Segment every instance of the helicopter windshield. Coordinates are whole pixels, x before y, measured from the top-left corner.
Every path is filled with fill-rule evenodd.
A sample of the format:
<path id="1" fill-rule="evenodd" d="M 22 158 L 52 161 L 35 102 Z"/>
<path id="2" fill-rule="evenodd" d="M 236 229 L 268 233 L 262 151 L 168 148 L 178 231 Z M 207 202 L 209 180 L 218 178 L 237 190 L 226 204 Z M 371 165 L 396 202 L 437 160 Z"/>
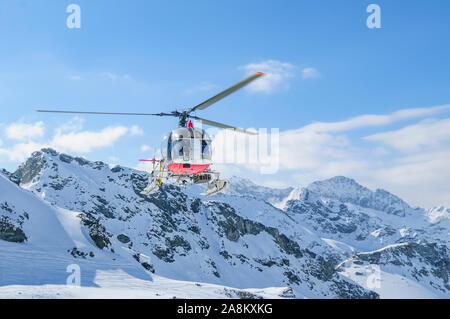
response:
<path id="1" fill-rule="evenodd" d="M 195 163 L 208 163 L 211 159 L 211 141 L 208 135 L 204 131 L 190 128 L 179 128 L 171 132 L 169 139 L 167 141 L 167 159 L 172 162 Z"/>
<path id="2" fill-rule="evenodd" d="M 186 161 L 190 161 L 191 147 L 190 139 L 179 139 L 172 142 L 172 150 L 171 155 L 172 153 L 172 159 L 175 161 L 179 160 Z"/>

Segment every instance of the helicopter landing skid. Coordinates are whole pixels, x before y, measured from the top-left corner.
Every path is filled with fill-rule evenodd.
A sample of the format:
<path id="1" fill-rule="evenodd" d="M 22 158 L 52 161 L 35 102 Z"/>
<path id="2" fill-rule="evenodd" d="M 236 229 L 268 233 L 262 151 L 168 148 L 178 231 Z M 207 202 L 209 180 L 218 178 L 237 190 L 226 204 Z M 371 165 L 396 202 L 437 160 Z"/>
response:
<path id="1" fill-rule="evenodd" d="M 158 191 L 162 184 L 162 182 L 161 178 L 156 177 L 153 173 L 149 176 L 148 183 L 148 184 L 140 193 L 143 195 L 150 195 Z"/>
<path id="2" fill-rule="evenodd" d="M 227 183 L 225 182 L 227 181 L 217 179 L 213 181 L 208 184 L 208 187 L 206 192 L 201 194 L 201 195 L 206 196 L 211 196 L 217 194 L 221 192 L 225 189 Z"/>

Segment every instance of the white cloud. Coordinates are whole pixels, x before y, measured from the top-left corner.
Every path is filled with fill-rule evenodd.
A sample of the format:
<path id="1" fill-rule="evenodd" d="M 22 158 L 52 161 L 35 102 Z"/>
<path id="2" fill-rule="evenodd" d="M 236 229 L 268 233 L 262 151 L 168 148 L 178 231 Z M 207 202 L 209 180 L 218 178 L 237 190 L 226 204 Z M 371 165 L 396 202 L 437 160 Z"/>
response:
<path id="1" fill-rule="evenodd" d="M 43 136 L 45 131 L 44 124 L 42 121 L 30 124 L 28 123 L 14 123 L 6 127 L 6 136 L 10 139 L 19 140 L 34 139 L 39 138 Z"/>
<path id="2" fill-rule="evenodd" d="M 397 150 L 411 154 L 405 157 L 399 152 L 389 152 L 383 147 L 374 147 L 367 143 L 362 145 L 339 132 L 349 130 L 392 123 L 399 120 L 429 115 L 448 109 L 448 106 L 417 109 L 406 109 L 386 115 L 380 115 L 375 117 L 364 115 L 341 122 L 313 124 L 299 129 L 282 133 L 280 143 L 280 159 L 281 167 L 296 174 L 303 181 L 306 175 L 310 181 L 340 175 L 348 176 L 356 179 L 360 183 L 386 189 L 404 199 L 411 204 L 426 207 L 437 205 L 450 205 L 450 182 L 450 164 L 450 119 L 424 121 L 393 131 L 378 133 L 362 139 L 363 141 L 378 142 L 392 147 Z"/>
<path id="3" fill-rule="evenodd" d="M 450 109 L 450 105 L 433 107 L 408 109 L 382 115 L 362 115 L 339 122 L 315 123 L 293 130 L 280 132 L 280 169 L 277 174 L 266 177 L 259 177 L 261 183 L 269 183 L 274 177 L 278 180 L 282 179 L 294 186 L 304 186 L 311 181 L 342 175 L 353 178 L 361 184 L 385 189 L 399 196 L 412 205 L 419 205 L 426 208 L 436 205 L 450 205 L 450 146 L 450 119 L 434 120 L 426 120 L 394 131 L 382 132 L 360 139 L 349 132 L 360 128 L 383 126 L 403 120 L 430 116 Z M 238 165 L 226 164 L 224 170 L 228 172 L 234 169 L 243 176 L 253 176 L 258 165 Z M 235 145 L 225 145 L 226 141 L 219 145 L 223 152 L 230 153 L 226 151 Z M 382 144 L 374 146 L 374 141 Z M 392 147 L 387 149 L 386 145 Z"/>
<path id="4" fill-rule="evenodd" d="M 450 178 L 450 148 L 440 151 L 419 153 L 394 159 L 392 163 L 386 163 L 377 169 L 372 170 L 375 183 L 378 187 L 382 187 L 396 194 L 411 204 L 428 208 L 441 205 L 450 206 L 450 183 L 448 182 Z"/>
<path id="5" fill-rule="evenodd" d="M 312 131 L 299 131 L 288 131 L 280 133 L 280 163 L 282 168 L 289 169 L 318 169 L 327 163 L 334 161 L 344 161 L 350 158 L 348 151 L 349 141 L 345 136 L 341 135 L 335 136 L 330 134 Z"/>
<path id="6" fill-rule="evenodd" d="M 302 78 L 305 79 L 311 79 L 320 78 L 321 75 L 317 69 L 310 67 L 306 68 L 305 67 L 302 71 Z"/>
<path id="7" fill-rule="evenodd" d="M 435 106 L 436 107 L 419 108 L 403 109 L 389 114 L 383 115 L 368 114 L 354 117 L 344 121 L 336 122 L 318 122 L 307 125 L 299 130 L 309 130 L 325 132 L 334 132 L 351 130 L 364 127 L 377 126 L 391 124 L 397 121 L 427 116 L 450 110 L 450 103 L 449 105 Z"/>
<path id="8" fill-rule="evenodd" d="M 135 125 L 133 125 L 130 129 L 130 134 L 133 136 L 139 136 L 144 134 L 144 131 L 139 126 Z"/>
<path id="9" fill-rule="evenodd" d="M 61 124 L 60 126 L 55 129 L 55 132 L 61 134 L 65 132 L 78 131 L 82 130 L 83 129 L 84 119 L 78 116 L 76 116 L 66 122 Z"/>
<path id="10" fill-rule="evenodd" d="M 63 133 L 57 132 L 51 141 L 50 146 L 62 151 L 85 153 L 87 153 L 97 148 L 112 146 L 116 140 L 124 135 L 128 132 L 128 128 L 121 126 L 114 126 L 116 127 L 109 126 L 97 132 L 93 131 L 87 131 Z"/>
<path id="11" fill-rule="evenodd" d="M 268 60 L 258 63 L 252 63 L 242 67 L 248 74 L 252 74 L 256 72 L 262 72 L 266 74 L 265 76 L 258 79 L 248 85 L 248 90 L 255 92 L 264 92 L 269 93 L 281 88 L 289 86 L 288 81 L 290 78 L 294 77 L 294 66 L 290 63 L 286 62 L 282 62 L 275 60 Z"/>
<path id="12" fill-rule="evenodd" d="M 445 120 L 432 121 L 428 121 L 408 126 L 398 130 L 378 133 L 365 137 L 366 140 L 379 142 L 404 152 L 415 152 L 427 149 L 434 148 L 434 149 L 443 147 L 442 143 L 450 142 L 450 119 L 443 119 Z"/>
<path id="13" fill-rule="evenodd" d="M 145 145 L 140 146 L 142 147 L 140 148 L 141 152 L 147 152 L 152 150 L 152 147 L 149 146 L 144 144 Z"/>
<path id="14" fill-rule="evenodd" d="M 47 145 L 45 144 L 38 143 L 34 142 L 30 141 L 32 142 L 23 143 L 19 143 L 10 148 L 0 148 L 0 155 L 2 155 L 6 156 L 12 161 L 18 161 L 22 162 L 34 152 L 42 148 L 47 147 Z"/>
<path id="15" fill-rule="evenodd" d="M 25 125 L 21 134 L 16 132 L 20 126 L 16 125 L 17 123 L 7 126 L 5 130 L 7 136 L 11 138 L 20 139 L 25 139 L 25 136 L 41 136 L 41 138 L 35 141 L 30 139 L 26 142 L 17 143 L 7 147 L 0 145 L 0 155 L 8 157 L 10 161 L 23 161 L 33 152 L 41 149 L 45 147 L 50 147 L 62 152 L 77 153 L 88 153 L 97 149 L 111 146 L 120 138 L 130 131 L 132 136 L 139 132 L 139 128 L 135 127 L 128 128 L 124 126 L 110 126 L 98 131 L 83 131 L 82 120 L 76 117 L 55 129 L 54 134 L 50 139 L 46 139 L 40 134 L 36 134 L 36 127 L 41 129 L 42 133 L 45 128 L 42 122 L 38 125 Z"/>

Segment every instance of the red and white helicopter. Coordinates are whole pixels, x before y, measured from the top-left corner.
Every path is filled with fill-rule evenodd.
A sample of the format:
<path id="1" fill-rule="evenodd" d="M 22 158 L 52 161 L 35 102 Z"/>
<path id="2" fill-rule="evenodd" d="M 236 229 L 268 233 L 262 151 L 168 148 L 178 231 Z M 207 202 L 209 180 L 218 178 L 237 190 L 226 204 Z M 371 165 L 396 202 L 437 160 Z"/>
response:
<path id="1" fill-rule="evenodd" d="M 256 135 L 257 133 L 217 122 L 201 118 L 192 114 L 194 111 L 203 110 L 260 77 L 266 75 L 261 72 L 257 72 L 207 100 L 185 111 L 180 111 L 176 110 L 169 113 L 131 113 L 97 112 L 66 111 L 54 110 L 36 110 L 36 112 L 102 115 L 158 116 L 170 116 L 179 118 L 179 127 L 171 131 L 163 140 L 161 149 L 162 159 L 140 160 L 154 163 L 149 178 L 148 185 L 141 193 L 145 195 L 149 195 L 155 193 L 162 184 L 162 180 L 170 180 L 174 183 L 182 185 L 190 185 L 195 184 L 208 183 L 207 191 L 203 194 L 207 196 L 216 194 L 222 191 L 226 185 L 226 181 L 219 179 L 219 173 L 211 169 L 212 161 L 212 149 L 210 136 L 202 129 L 194 128 L 191 118 L 201 122 L 201 123 L 221 128 L 229 129 L 248 134 Z"/>

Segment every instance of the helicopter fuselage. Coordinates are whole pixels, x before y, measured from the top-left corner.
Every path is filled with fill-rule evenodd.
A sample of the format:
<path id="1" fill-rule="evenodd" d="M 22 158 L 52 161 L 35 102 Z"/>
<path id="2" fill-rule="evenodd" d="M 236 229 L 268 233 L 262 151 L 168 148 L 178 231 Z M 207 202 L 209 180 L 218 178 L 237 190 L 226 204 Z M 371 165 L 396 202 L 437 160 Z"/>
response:
<path id="1" fill-rule="evenodd" d="M 202 173 L 208 169 L 212 163 L 211 160 L 212 151 L 211 146 L 211 139 L 207 133 L 204 130 L 195 128 L 189 123 L 188 127 L 180 127 L 174 130 L 165 137 L 161 147 L 162 154 L 167 166 L 167 170 L 178 175 L 185 175 L 198 174 Z"/>

